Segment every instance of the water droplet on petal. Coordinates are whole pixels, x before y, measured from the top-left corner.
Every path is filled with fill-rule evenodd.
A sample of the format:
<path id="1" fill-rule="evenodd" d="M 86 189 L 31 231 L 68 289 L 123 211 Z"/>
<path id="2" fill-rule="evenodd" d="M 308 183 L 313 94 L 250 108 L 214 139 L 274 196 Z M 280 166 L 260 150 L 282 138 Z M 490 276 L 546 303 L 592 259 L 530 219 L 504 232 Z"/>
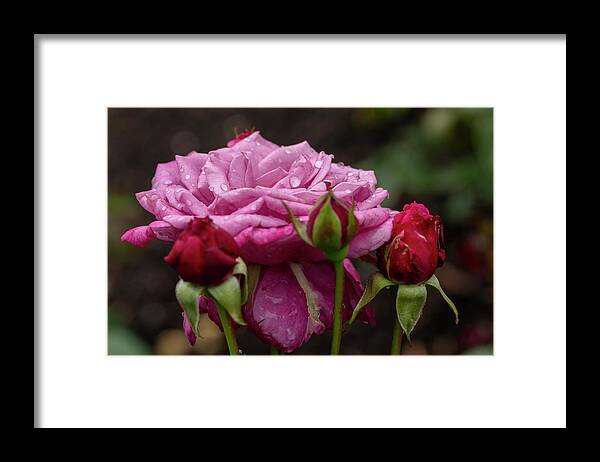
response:
<path id="1" fill-rule="evenodd" d="M 288 149 L 287 149 L 284 151 L 288 154 L 289 154 L 292 152 Z"/>
<path id="2" fill-rule="evenodd" d="M 259 147 L 260 143 L 259 141 L 258 141 L 256 141 L 256 145 L 258 145 Z"/>
<path id="3" fill-rule="evenodd" d="M 228 186 L 225 184 L 221 184 L 220 186 L 223 191 L 227 191 L 228 190 Z"/>
<path id="4" fill-rule="evenodd" d="M 323 164 L 323 161 L 321 160 L 317 160 L 314 165 L 317 168 L 321 168 Z"/>
<path id="5" fill-rule="evenodd" d="M 257 207 L 255 204 L 252 204 L 250 208 L 251 208 L 252 211 L 255 211 Z"/>
<path id="6" fill-rule="evenodd" d="M 299 178 L 294 176 L 290 178 L 290 185 L 294 188 L 298 187 L 300 184 L 300 180 Z"/>
<path id="7" fill-rule="evenodd" d="M 190 175 L 185 175 L 185 179 L 188 180 L 190 179 Z"/>
<path id="8" fill-rule="evenodd" d="M 163 206 L 162 209 L 162 211 L 165 211 L 166 210 L 166 206 Z"/>
<path id="9" fill-rule="evenodd" d="M 352 192 L 352 191 L 348 189 L 348 190 L 345 191 L 346 194 L 351 194 Z"/>
<path id="10" fill-rule="evenodd" d="M 172 181 L 171 180 L 168 180 L 164 181 L 165 186 L 166 185 L 168 185 L 172 184 Z"/>
<path id="11" fill-rule="evenodd" d="M 354 176 L 354 172 L 349 172 L 348 175 L 349 177 Z"/>

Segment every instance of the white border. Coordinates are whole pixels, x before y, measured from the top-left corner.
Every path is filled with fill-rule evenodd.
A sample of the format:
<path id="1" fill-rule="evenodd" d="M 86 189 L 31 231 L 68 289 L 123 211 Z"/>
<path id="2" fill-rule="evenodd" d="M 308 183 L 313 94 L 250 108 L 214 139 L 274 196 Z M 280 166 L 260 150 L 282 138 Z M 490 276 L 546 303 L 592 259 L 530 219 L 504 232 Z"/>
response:
<path id="1" fill-rule="evenodd" d="M 38 319 L 38 426 L 141 426 L 178 427 L 249 426 L 404 427 L 523 426 L 562 427 L 566 421 L 566 346 L 565 323 L 566 295 L 566 39 L 432 39 L 410 38 L 278 40 L 173 38 L 169 39 L 71 39 L 37 37 L 36 48 L 39 80 L 38 175 L 40 267 Z M 107 357 L 106 352 L 106 119 L 106 106 L 280 106 L 493 106 L 495 110 L 495 355 L 491 357 L 238 357 Z"/>

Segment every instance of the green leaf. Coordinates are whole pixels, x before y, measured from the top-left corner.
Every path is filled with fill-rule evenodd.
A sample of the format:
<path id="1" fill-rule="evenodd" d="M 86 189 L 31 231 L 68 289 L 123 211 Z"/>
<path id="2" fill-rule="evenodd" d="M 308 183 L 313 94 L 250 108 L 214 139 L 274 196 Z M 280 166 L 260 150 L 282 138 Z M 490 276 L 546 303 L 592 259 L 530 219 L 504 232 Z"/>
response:
<path id="1" fill-rule="evenodd" d="M 195 334 L 198 335 L 199 309 L 198 303 L 200 296 L 204 295 L 205 287 L 193 284 L 180 279 L 176 286 L 175 291 L 176 297 L 180 306 L 186 314 Z"/>
<path id="2" fill-rule="evenodd" d="M 396 309 L 398 320 L 408 340 L 410 341 L 410 335 L 419 319 L 421 315 L 423 307 L 426 301 L 427 293 L 425 285 L 409 285 L 399 284 L 396 299 Z"/>
<path id="3" fill-rule="evenodd" d="M 388 280 L 381 272 L 376 272 L 372 274 L 367 282 L 365 289 L 350 318 L 349 323 L 351 323 L 355 320 L 359 313 L 382 289 L 390 286 L 396 284 L 395 282 Z"/>
<path id="4" fill-rule="evenodd" d="M 435 275 L 432 275 L 430 279 L 426 283 L 426 284 L 436 288 L 449 306 L 452 310 L 455 316 L 455 323 L 458 324 L 459 320 L 459 316 L 458 311 L 455 305 L 451 300 L 445 293 L 441 287 L 439 281 Z"/>
<path id="5" fill-rule="evenodd" d="M 300 223 L 293 214 L 293 213 L 287 204 L 283 201 L 281 202 L 286 209 L 290 217 L 291 221 L 295 228 L 296 232 L 303 241 L 312 246 L 313 244 L 308 235 L 305 226 Z"/>
<path id="6" fill-rule="evenodd" d="M 241 293 L 240 282 L 234 275 L 218 285 L 207 287 L 207 291 L 214 302 L 222 306 L 236 323 L 240 325 L 246 325 L 241 313 L 241 302 L 242 298 Z"/>
<path id="7" fill-rule="evenodd" d="M 336 214 L 331 204 L 331 200 L 327 200 L 318 212 L 313 225 L 311 238 L 314 245 L 326 253 L 338 252 L 342 245 L 342 237 L 341 222 L 339 218 Z"/>

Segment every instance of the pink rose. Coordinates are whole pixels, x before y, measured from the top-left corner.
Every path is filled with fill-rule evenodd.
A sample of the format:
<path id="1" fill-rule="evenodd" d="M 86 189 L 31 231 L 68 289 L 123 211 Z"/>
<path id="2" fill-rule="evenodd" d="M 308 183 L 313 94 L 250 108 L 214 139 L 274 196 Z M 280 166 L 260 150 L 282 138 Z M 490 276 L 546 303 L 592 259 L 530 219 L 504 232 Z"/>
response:
<path id="1" fill-rule="evenodd" d="M 248 262 L 272 266 L 287 261 L 319 261 L 324 259 L 322 252 L 307 245 L 297 236 L 282 203 L 283 199 L 302 223 L 306 221 L 312 207 L 330 185 L 337 198 L 356 205 L 355 213 L 360 229 L 350 245 L 349 258 L 358 257 L 376 249 L 390 238 L 392 218 L 390 209 L 378 206 L 388 195 L 386 190 L 377 187 L 374 171 L 360 170 L 332 162 L 332 156 L 323 152 L 317 153 L 306 141 L 292 146 L 279 146 L 261 137 L 259 132 L 253 132 L 231 146 L 211 151 L 207 154 L 192 152 L 185 156 L 176 156 L 176 160 L 158 165 L 152 183 L 152 189 L 135 194 L 141 205 L 157 218 L 148 225 L 134 228 L 123 234 L 122 239 L 141 248 L 154 239 L 173 242 L 192 218 L 210 216 L 213 222 L 231 234 L 240 248 L 240 255 Z"/>
<path id="2" fill-rule="evenodd" d="M 261 137 L 259 132 L 245 132 L 225 147 L 205 154 L 193 152 L 157 166 L 150 190 L 135 194 L 143 208 L 155 216 L 156 220 L 147 225 L 134 228 L 123 234 L 121 239 L 142 248 L 152 240 L 174 241 L 194 217 L 210 217 L 213 222 L 233 236 L 239 248 L 240 255 L 246 262 L 273 267 L 264 269 L 252 301 L 245 307 L 244 314 L 249 326 L 259 337 L 285 351 L 292 351 L 308 339 L 312 333 L 320 333 L 331 325 L 333 282 L 333 271 L 321 251 L 303 242 L 296 232 L 282 201 L 286 203 L 300 222 L 306 222 L 315 203 L 330 188 L 337 198 L 347 203 L 354 202 L 359 231 L 351 241 L 348 258 L 356 258 L 375 250 L 387 242 L 391 235 L 393 212 L 379 205 L 388 195 L 387 191 L 376 187 L 375 172 L 357 169 L 332 162 L 333 156 L 315 150 L 306 142 L 288 146 L 279 146 Z M 301 269 L 313 291 L 321 295 L 317 322 L 309 311 L 307 299 L 299 296 L 297 278 L 291 279 L 289 263 L 302 263 Z M 362 291 L 362 283 L 348 259 L 346 269 L 350 278 L 346 285 L 344 316 L 348 318 Z M 288 287 L 288 300 L 278 305 L 274 301 L 282 287 Z M 272 282 L 279 277 L 287 286 L 280 287 Z M 371 322 L 372 312 L 366 310 L 364 319 Z M 332 286 L 324 290 L 323 284 Z"/>

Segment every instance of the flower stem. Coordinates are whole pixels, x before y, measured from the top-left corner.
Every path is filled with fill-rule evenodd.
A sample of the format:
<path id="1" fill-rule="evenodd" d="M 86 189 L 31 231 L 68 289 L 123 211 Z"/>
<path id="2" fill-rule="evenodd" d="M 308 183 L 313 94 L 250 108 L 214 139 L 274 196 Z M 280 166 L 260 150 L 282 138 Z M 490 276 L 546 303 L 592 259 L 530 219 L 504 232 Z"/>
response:
<path id="1" fill-rule="evenodd" d="M 280 353 L 280 352 L 276 347 L 272 346 L 270 348 L 270 354 L 273 355 L 279 355 Z"/>
<path id="2" fill-rule="evenodd" d="M 221 305 L 215 301 L 215 304 L 217 308 L 220 318 L 227 344 L 230 355 L 239 355 L 239 350 L 237 342 L 234 331 L 231 324 L 231 320 L 229 315 L 225 309 Z"/>
<path id="3" fill-rule="evenodd" d="M 331 348 L 331 355 L 338 355 L 340 350 L 342 329 L 342 302 L 344 287 L 344 270 L 343 261 L 344 260 L 333 262 L 335 273 L 335 281 L 336 279 L 333 319 L 333 330 Z"/>
<path id="4" fill-rule="evenodd" d="M 396 315 L 394 315 L 394 324 L 392 341 L 390 355 L 401 355 L 402 333 L 402 329 L 398 319 Z"/>

